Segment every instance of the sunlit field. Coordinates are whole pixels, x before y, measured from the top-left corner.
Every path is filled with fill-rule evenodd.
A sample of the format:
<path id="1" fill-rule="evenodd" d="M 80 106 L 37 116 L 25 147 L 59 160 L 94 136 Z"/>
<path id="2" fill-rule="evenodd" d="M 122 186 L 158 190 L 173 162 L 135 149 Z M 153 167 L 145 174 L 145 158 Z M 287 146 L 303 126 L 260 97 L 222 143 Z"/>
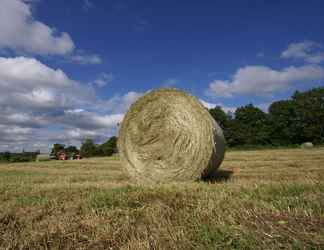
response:
<path id="1" fill-rule="evenodd" d="M 0 249 L 213 249 L 217 248 L 276 249 L 280 248 L 297 249 L 311 248 L 315 249 L 324 248 L 324 148 L 312 149 L 263 150 L 253 151 L 234 151 L 228 152 L 219 172 L 213 180 L 171 184 L 145 187 L 133 186 L 123 171 L 118 158 L 94 158 L 77 161 L 59 161 L 16 164 L 0 164 Z"/>

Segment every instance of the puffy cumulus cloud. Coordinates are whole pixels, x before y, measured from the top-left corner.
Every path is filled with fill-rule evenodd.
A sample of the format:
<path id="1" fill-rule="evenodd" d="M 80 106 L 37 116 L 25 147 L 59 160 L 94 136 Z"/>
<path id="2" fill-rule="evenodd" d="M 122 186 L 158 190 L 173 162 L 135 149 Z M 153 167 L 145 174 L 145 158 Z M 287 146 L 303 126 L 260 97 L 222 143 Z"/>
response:
<path id="1" fill-rule="evenodd" d="M 37 60 L 32 58 L 21 57 L 9 58 L 0 57 L 0 68 L 1 86 L 8 85 L 8 81 L 14 80 L 18 85 L 22 85 L 24 83 L 26 88 L 30 88 L 34 83 L 35 81 L 43 86 L 52 86 L 53 84 L 58 87 L 71 85 L 73 81 L 70 80 L 62 70 L 55 70 L 48 67 Z"/>
<path id="2" fill-rule="evenodd" d="M 323 46 L 319 44 L 312 41 L 303 41 L 305 42 L 301 42 L 293 43 L 289 44 L 287 48 L 281 53 L 281 57 L 286 59 L 288 58 L 301 59 L 308 63 L 316 64 L 320 63 L 324 61 L 324 55 Z"/>
<path id="3" fill-rule="evenodd" d="M 68 33 L 64 32 L 58 32 L 56 28 L 51 27 L 34 19 L 31 6 L 34 1 L 26 0 L 0 0 L 0 28 L 1 32 L 0 39 L 0 50 L 6 52 L 6 49 L 10 49 L 16 52 L 20 52 L 41 55 L 62 55 L 67 56 L 67 60 L 73 63 L 82 64 L 101 64 L 102 60 L 99 55 L 93 54 L 88 55 L 84 51 L 80 50 L 74 53 L 72 53 L 76 47 L 72 39 Z M 90 7 L 90 1 L 86 1 Z"/>
<path id="4" fill-rule="evenodd" d="M 35 59 L 23 57 L 11 58 L 6 58 L 0 57 L 0 105 L 20 107 L 23 109 L 48 109 L 70 107 L 78 103 L 83 103 L 91 101 L 95 98 L 94 90 L 89 87 L 84 86 L 68 77 L 62 70 L 50 68 Z"/>
<path id="5" fill-rule="evenodd" d="M 208 109 L 211 109 L 217 107 L 215 106 L 220 106 L 226 113 L 229 112 L 234 113 L 236 109 L 236 107 L 233 107 L 227 106 L 221 103 L 212 103 L 205 101 L 201 99 L 200 100 L 200 101 L 203 105 L 205 107 Z"/>
<path id="6" fill-rule="evenodd" d="M 75 47 L 74 43 L 68 33 L 64 32 L 61 33 L 57 32 L 55 28 L 52 28 L 43 23 L 38 21 L 33 18 L 31 10 L 30 1 L 18 0 L 1 0 L 0 17 L 0 28 L 1 32 L 0 39 L 0 48 L 9 48 L 15 50 L 44 55 L 65 55 L 73 51 Z"/>
<path id="7" fill-rule="evenodd" d="M 205 92 L 208 95 L 220 97 L 232 97 L 237 94 L 246 95 L 270 95 L 275 92 L 288 89 L 293 84 L 297 82 L 307 82 L 307 81 L 324 79 L 324 70 L 322 67 L 315 65 L 305 65 L 307 66 L 295 67 L 293 66 L 285 68 L 281 70 L 275 70 L 265 66 L 248 66 L 238 69 L 236 73 L 233 76 L 231 81 L 217 80 L 210 83 L 208 91 Z"/>
<path id="8" fill-rule="evenodd" d="M 0 151 L 7 150 L 35 150 L 40 149 L 46 153 L 51 144 L 58 142 L 68 144 L 73 144 L 78 146 L 83 139 L 90 137 L 99 142 L 103 142 L 110 136 L 116 133 L 117 125 L 123 118 L 123 114 L 132 102 L 136 100 L 142 93 L 130 92 L 123 95 L 117 95 L 107 100 L 100 100 L 96 95 L 95 89 L 85 84 L 75 81 L 65 74 L 62 70 L 50 68 L 38 60 L 24 57 L 10 58 L 0 58 Z"/>

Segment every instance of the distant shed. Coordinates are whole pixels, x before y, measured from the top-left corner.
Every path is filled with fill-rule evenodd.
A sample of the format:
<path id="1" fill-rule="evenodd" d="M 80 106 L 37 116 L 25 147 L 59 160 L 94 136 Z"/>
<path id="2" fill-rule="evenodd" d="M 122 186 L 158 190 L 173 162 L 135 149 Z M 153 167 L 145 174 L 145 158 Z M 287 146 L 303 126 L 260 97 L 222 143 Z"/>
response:
<path id="1" fill-rule="evenodd" d="M 37 162 L 44 161 L 50 161 L 51 160 L 51 156 L 48 154 L 39 154 L 36 156 L 36 160 Z"/>

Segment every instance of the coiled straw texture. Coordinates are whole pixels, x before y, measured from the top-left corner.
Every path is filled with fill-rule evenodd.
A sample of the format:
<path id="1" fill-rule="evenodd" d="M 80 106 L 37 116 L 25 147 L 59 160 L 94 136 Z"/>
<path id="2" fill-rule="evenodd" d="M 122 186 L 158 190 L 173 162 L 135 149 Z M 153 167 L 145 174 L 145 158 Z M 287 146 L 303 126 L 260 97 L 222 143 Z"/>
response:
<path id="1" fill-rule="evenodd" d="M 144 184 L 163 183 L 177 181 L 195 180 L 209 175 L 213 175 L 223 160 L 225 151 L 225 140 L 221 129 L 211 116 L 206 108 L 194 97 L 182 91 L 174 89 L 159 89 L 146 94 L 134 103 L 130 108 L 122 122 L 119 133 L 118 146 L 122 163 L 132 179 L 139 184 Z"/>

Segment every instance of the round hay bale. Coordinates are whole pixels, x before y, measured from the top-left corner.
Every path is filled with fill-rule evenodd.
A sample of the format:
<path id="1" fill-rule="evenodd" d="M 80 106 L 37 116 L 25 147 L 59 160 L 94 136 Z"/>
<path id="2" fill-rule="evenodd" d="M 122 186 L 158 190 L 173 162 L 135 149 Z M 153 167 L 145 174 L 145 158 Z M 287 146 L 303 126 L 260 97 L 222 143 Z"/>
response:
<path id="1" fill-rule="evenodd" d="M 313 143 L 309 142 L 306 142 L 301 144 L 301 148 L 308 149 L 313 148 L 314 147 Z"/>
<path id="2" fill-rule="evenodd" d="M 118 146 L 122 163 L 132 179 L 138 183 L 163 183 L 173 181 L 195 180 L 202 177 L 207 177 L 214 174 L 214 173 L 223 161 L 225 150 L 225 141 L 222 130 L 211 116 L 206 108 L 194 97 L 182 91 L 174 89 L 159 89 L 146 94 L 131 106 L 123 120 L 119 131 Z"/>

